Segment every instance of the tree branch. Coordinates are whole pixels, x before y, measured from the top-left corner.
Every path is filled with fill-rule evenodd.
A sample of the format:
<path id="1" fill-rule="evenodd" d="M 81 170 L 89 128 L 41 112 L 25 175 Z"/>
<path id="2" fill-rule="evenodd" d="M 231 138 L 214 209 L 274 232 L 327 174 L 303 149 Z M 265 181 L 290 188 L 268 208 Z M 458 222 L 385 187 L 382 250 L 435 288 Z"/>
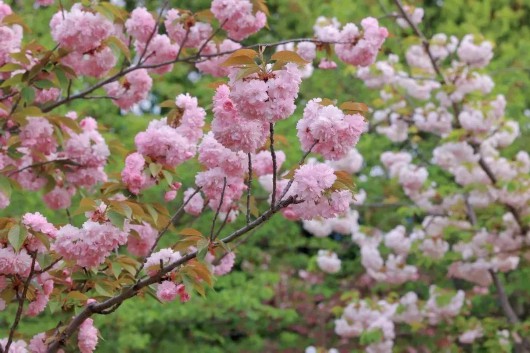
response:
<path id="1" fill-rule="evenodd" d="M 273 187 L 271 199 L 271 208 L 272 210 L 275 206 L 276 201 L 277 183 L 277 163 L 275 151 L 274 146 L 274 124 L 270 122 L 269 126 L 270 134 L 270 151 L 272 160 L 273 168 Z"/>
<path id="2" fill-rule="evenodd" d="M 195 63 L 201 58 L 207 59 L 234 53 L 238 49 L 216 53 L 197 56 L 196 54 L 183 58 L 177 57 L 175 59 L 160 63 L 147 65 L 144 64 L 132 66 L 117 73 L 108 78 L 97 83 L 83 91 L 73 95 L 69 95 L 65 98 L 47 106 L 41 110 L 45 113 L 50 112 L 58 107 L 78 99 L 83 99 L 83 98 L 97 89 L 117 80 L 128 73 L 141 69 L 153 69 L 179 62 L 191 63 Z M 313 39 L 314 38 L 298 38 L 268 43 L 261 43 L 245 46 L 239 49 L 250 49 L 262 46 L 269 47 L 274 47 L 289 43 L 310 42 L 322 44 L 339 44 L 342 42 L 325 42 Z"/>
<path id="3" fill-rule="evenodd" d="M 145 257 L 141 265 L 138 269 L 135 274 L 135 278 L 137 278 L 144 267 L 146 259 L 151 255 L 156 248 L 161 238 L 169 228 L 181 215 L 184 211 L 185 206 L 189 203 L 194 196 L 202 189 L 199 186 L 190 196 L 187 200 L 185 200 L 181 206 L 177 210 L 172 217 L 164 227 L 159 232 L 156 239 L 149 252 Z"/>
<path id="4" fill-rule="evenodd" d="M 223 179 L 223 187 L 221 193 L 221 197 L 213 219 L 212 222 L 210 233 L 210 241 L 214 241 L 214 232 L 215 224 L 219 214 L 224 201 L 225 192 L 227 184 L 227 180 L 225 176 Z M 227 217 L 228 219 L 228 213 L 225 218 L 225 221 Z"/>
<path id="5" fill-rule="evenodd" d="M 36 259 L 37 255 L 36 252 L 31 254 L 32 261 L 29 274 L 24 284 L 23 290 L 21 295 L 18 299 L 18 306 L 15 318 L 10 330 L 8 339 L 5 347 L 4 348 L 5 353 L 9 353 L 15 331 L 20 321 L 27 293 L 30 283 L 35 271 Z"/>
<path id="6" fill-rule="evenodd" d="M 157 283 L 168 273 L 191 260 L 197 256 L 197 251 L 193 251 L 175 262 L 164 267 L 154 276 L 137 281 L 135 285 L 126 288 L 119 294 L 102 302 L 90 304 L 76 316 L 72 320 L 48 346 L 47 353 L 56 353 L 60 347 L 64 345 L 69 338 L 76 332 L 81 324 L 88 318 L 94 315 L 102 312 L 106 312 L 130 298 L 134 297 L 140 290 L 150 285 Z M 214 243 L 215 247 L 220 246 L 221 242 L 228 243 L 236 239 L 242 235 L 261 225 L 269 219 L 276 213 L 283 208 L 298 202 L 294 197 L 290 197 L 285 200 L 278 202 L 275 208 L 269 209 L 249 224 L 235 231 L 226 237 Z"/>
<path id="7" fill-rule="evenodd" d="M 252 175 L 252 157 L 251 153 L 247 153 L 248 161 L 248 175 L 247 188 L 246 209 L 246 221 L 248 225 L 250 222 L 250 199 L 251 195 Z"/>

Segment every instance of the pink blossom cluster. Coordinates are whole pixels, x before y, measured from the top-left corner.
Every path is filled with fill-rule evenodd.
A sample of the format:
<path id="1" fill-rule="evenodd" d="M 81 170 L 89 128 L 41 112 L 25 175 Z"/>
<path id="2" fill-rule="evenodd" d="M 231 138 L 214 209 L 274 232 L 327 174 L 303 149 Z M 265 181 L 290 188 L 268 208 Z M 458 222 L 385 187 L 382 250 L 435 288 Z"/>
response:
<path id="1" fill-rule="evenodd" d="M 174 251 L 170 248 L 164 248 L 150 255 L 145 261 L 144 267 L 149 276 L 154 276 L 160 271 L 161 267 L 169 265 L 177 261 L 182 257 L 180 253 Z"/>
<path id="2" fill-rule="evenodd" d="M 195 193 L 195 190 L 192 188 L 188 188 L 183 195 L 183 201 L 188 203 L 184 206 L 184 211 L 190 215 L 197 216 L 201 214 L 204 207 L 204 200 L 200 192 Z"/>
<path id="3" fill-rule="evenodd" d="M 337 160 L 345 156 L 357 143 L 361 134 L 365 129 L 367 125 L 362 115 L 358 114 L 346 114 L 334 105 L 322 105 L 319 97 L 308 102 L 304 110 L 303 117 L 297 124 L 298 136 L 303 150 L 308 152 L 314 144 L 312 151 L 322 154 L 326 159 L 333 160 Z"/>
<path id="4" fill-rule="evenodd" d="M 240 41 L 257 32 L 266 25 L 266 15 L 264 12 L 254 9 L 254 6 L 250 0 L 213 0 L 210 9 L 221 25 L 223 29 L 227 31 L 229 37 L 234 40 Z"/>
<path id="5" fill-rule="evenodd" d="M 214 119 L 212 123 L 212 130 L 217 140 L 225 146 L 235 151 L 240 151 L 251 153 L 263 145 L 266 139 L 269 128 L 269 124 L 288 117 L 293 113 L 296 107 L 293 101 L 297 98 L 301 77 L 300 72 L 295 64 L 289 63 L 283 69 L 267 73 L 268 77 L 262 78 L 256 73 L 242 79 L 237 78 L 238 71 L 233 71 L 230 75 L 229 86 L 221 85 L 217 90 L 213 100 Z"/>
<path id="6" fill-rule="evenodd" d="M 67 56 L 62 59 L 63 63 L 69 66 L 80 75 L 84 75 L 98 77 L 104 76 L 116 63 L 116 57 L 105 41 L 114 34 L 115 29 L 113 23 L 100 14 L 85 10 L 81 4 L 74 4 L 69 12 L 62 10 L 56 13 L 52 18 L 50 22 L 51 31 L 53 39 L 62 47 L 71 51 Z"/>
<path id="7" fill-rule="evenodd" d="M 365 332 L 380 331 L 382 338 L 381 342 L 372 343 L 366 347 L 365 352 L 372 353 L 391 353 L 395 336 L 395 329 L 392 317 L 396 310 L 398 304 L 391 304 L 383 300 L 372 302 L 362 300 L 357 303 L 351 303 L 345 308 L 341 317 L 335 321 L 335 332 L 341 337 L 346 338 L 359 337 Z"/>
<path id="8" fill-rule="evenodd" d="M 324 272 L 329 274 L 333 274 L 339 272 L 341 268 L 341 261 L 338 257 L 336 253 L 325 250 L 319 250 L 318 252 L 316 261 L 319 268 Z"/>
<path id="9" fill-rule="evenodd" d="M 468 241 L 460 241 L 453 246 L 453 250 L 461 255 L 462 260 L 453 262 L 449 268 L 448 276 L 461 278 L 484 287 L 488 286 L 492 281 L 489 271 L 500 272 L 507 272 L 517 269 L 520 259 L 517 253 L 524 245 L 524 241 L 521 235 L 521 229 L 510 212 L 503 216 L 503 230 L 496 232 L 489 232 L 484 229 L 474 234 L 472 238 Z"/>
<path id="10" fill-rule="evenodd" d="M 129 110 L 134 105 L 147 98 L 149 92 L 152 86 L 152 80 L 146 69 L 139 69 L 126 74 L 121 80 L 112 82 L 104 86 L 107 93 L 113 99 L 113 103 L 122 109 Z"/>
<path id="11" fill-rule="evenodd" d="M 149 173 L 148 169 L 146 169 L 146 163 L 145 159 L 142 154 L 135 152 L 127 156 L 125 160 L 125 164 L 124 168 L 121 173 L 122 181 L 127 188 L 130 192 L 137 195 L 144 189 L 154 185 L 155 181 Z"/>
<path id="12" fill-rule="evenodd" d="M 361 262 L 366 271 L 369 276 L 379 282 L 395 284 L 400 284 L 418 279 L 418 272 L 416 267 L 412 265 L 408 265 L 406 261 L 412 246 L 412 241 L 411 237 L 407 236 L 405 227 L 398 226 L 383 236 L 378 230 L 375 234 L 367 235 L 360 232 L 352 234 L 352 240 L 360 246 L 361 250 Z M 379 247 L 382 242 L 391 252 L 385 261 L 382 256 Z"/>
<path id="13" fill-rule="evenodd" d="M 349 64 L 359 66 L 368 66 L 374 63 L 378 53 L 388 35 L 388 30 L 384 27 L 380 27 L 377 19 L 370 17 L 361 20 L 362 33 L 355 24 L 351 23 L 346 24 L 341 31 L 338 37 L 338 42 L 335 46 L 335 51 L 339 59 Z"/>
<path id="14" fill-rule="evenodd" d="M 412 23 L 416 25 L 420 24 L 422 21 L 424 14 L 424 9 L 419 7 L 414 7 L 406 5 L 405 4 L 404 9 Z M 410 26 L 408 22 L 402 17 L 397 17 L 396 22 L 400 27 L 405 28 L 409 28 Z"/>
<path id="15" fill-rule="evenodd" d="M 134 44 L 136 52 L 142 60 L 143 66 L 153 66 L 147 70 L 160 75 L 170 72 L 173 67 L 172 61 L 176 60 L 181 48 L 178 44 L 172 43 L 169 37 L 164 34 L 154 34 L 149 42 L 141 41 L 137 39 Z"/>
<path id="16" fill-rule="evenodd" d="M 62 256 L 66 260 L 74 260 L 78 266 L 85 267 L 94 267 L 104 262 L 107 257 L 117 248 L 127 242 L 127 234 L 110 223 L 111 222 L 100 223 L 89 220 L 84 223 L 81 229 L 69 224 L 62 227 L 58 230 L 55 241 L 52 245 L 52 249 Z"/>
<path id="17" fill-rule="evenodd" d="M 146 43 L 150 38 L 156 34 L 155 29 L 156 25 L 156 21 L 153 17 L 147 10 L 145 7 L 137 7 L 131 12 L 130 17 L 125 23 L 125 28 L 128 34 L 129 34 L 136 40 L 140 42 Z"/>
<path id="18" fill-rule="evenodd" d="M 214 135 L 210 131 L 203 139 L 199 147 L 199 162 L 208 169 L 198 173 L 195 179 L 196 185 L 202 188 L 201 190 L 208 199 L 208 205 L 213 211 L 220 207 L 220 211 L 228 213 L 232 208 L 234 202 L 240 199 L 246 187 L 244 181 L 244 177 L 246 170 L 247 158 L 243 152 L 234 152 L 224 146 L 215 139 Z"/>
<path id="19" fill-rule="evenodd" d="M 94 319 L 88 318 L 81 324 L 79 328 L 78 339 L 78 347 L 81 353 L 92 353 L 95 349 L 99 340 L 97 327 L 96 329 L 94 325 L 93 320 Z"/>
<path id="20" fill-rule="evenodd" d="M 208 23 L 197 21 L 189 16 L 190 14 L 182 12 L 177 9 L 171 9 L 166 13 L 164 22 L 166 30 L 170 39 L 182 47 L 199 48 L 203 45 L 205 41 L 209 39 L 212 33 L 212 26 Z"/>
<path id="21" fill-rule="evenodd" d="M 22 340 L 13 340 L 8 353 L 26 353 L 28 352 L 27 348 L 28 346 L 26 342 Z M 5 339 L 0 339 L 0 347 L 4 350 L 7 344 L 8 340 L 8 338 L 3 338 Z"/>
<path id="22" fill-rule="evenodd" d="M 441 303 L 436 299 L 441 295 L 448 295 L 434 285 L 431 285 L 429 289 L 430 296 L 424 307 L 425 313 L 428 320 L 431 325 L 436 325 L 442 321 L 449 320 L 459 314 L 462 307 L 463 307 L 465 299 L 465 292 L 459 289 L 454 296 L 450 300 L 448 304 Z"/>
<path id="23" fill-rule="evenodd" d="M 126 161 L 126 165 L 122 173 L 122 179 L 132 193 L 139 193 L 141 189 L 150 186 L 152 182 L 144 171 L 145 161 L 147 157 L 152 161 L 172 168 L 192 158 L 196 153 L 196 146 L 202 135 L 202 129 L 206 113 L 203 108 L 199 107 L 197 99 L 187 94 L 182 94 L 176 97 L 176 105 L 179 116 L 175 121 L 170 121 L 166 118 L 151 121 L 146 131 L 138 133 L 135 138 L 135 142 L 138 152 L 129 156 Z"/>
<path id="24" fill-rule="evenodd" d="M 361 169 L 363 165 L 364 160 L 362 155 L 358 151 L 356 148 L 351 148 L 342 158 L 334 160 L 327 160 L 326 163 L 327 164 L 337 171 L 344 171 L 349 174 L 353 174 L 358 173 Z"/>
<path id="25" fill-rule="evenodd" d="M 272 174 L 274 170 L 273 161 L 271 152 L 267 150 L 263 150 L 251 156 L 252 160 L 252 170 L 258 177 L 269 174 Z M 275 150 L 276 162 L 277 173 L 281 167 L 286 160 L 286 156 L 284 152 L 280 150 L 276 151 Z"/>
<path id="26" fill-rule="evenodd" d="M 359 225 L 358 221 L 359 215 L 356 210 L 350 209 L 345 214 L 332 218 L 325 219 L 317 218 L 309 220 L 303 220 L 303 228 L 308 232 L 317 237 L 321 238 L 326 237 L 333 233 L 337 233 L 345 235 L 350 235 L 357 232 L 359 229 Z"/>
<path id="27" fill-rule="evenodd" d="M 29 233 L 26 239 L 26 243 L 27 249 L 31 251 L 35 251 L 39 253 L 45 253 L 47 250 L 46 246 L 42 242 L 35 234 L 43 234 L 50 239 L 55 239 L 57 232 L 57 230 L 53 224 L 49 223 L 45 217 L 38 212 L 34 213 L 26 213 L 22 218 L 22 223 L 26 228 L 29 232 Z"/>
<path id="28" fill-rule="evenodd" d="M 139 257 L 148 255 L 156 240 L 158 235 L 158 231 L 154 228 L 147 222 L 143 222 L 142 224 L 128 224 L 124 227 L 124 231 L 129 233 L 127 244 L 127 248 L 130 253 L 134 255 Z"/>
<path id="29" fill-rule="evenodd" d="M 171 71 L 173 67 L 172 61 L 176 59 L 180 51 L 180 44 L 172 43 L 168 35 L 162 34 L 158 34 L 156 30 L 157 26 L 156 21 L 152 15 L 144 7 L 139 7 L 132 11 L 130 17 L 125 23 L 125 29 L 134 39 L 134 47 L 136 51 L 137 57 L 141 64 L 147 66 L 152 66 L 147 71 L 159 74 L 163 74 Z"/>
<path id="30" fill-rule="evenodd" d="M 212 273 L 217 276 L 222 276 L 227 274 L 231 272 L 235 263 L 235 259 L 236 255 L 233 251 L 232 252 L 228 252 L 220 257 L 219 259 L 216 259 L 215 255 L 208 253 L 206 254 L 205 261 L 210 265 Z"/>
<path id="31" fill-rule="evenodd" d="M 97 124 L 95 120 L 89 117 L 84 119 L 80 122 L 80 131 L 74 131 L 66 126 L 60 126 L 67 133 L 61 140 L 63 146 L 60 146 L 53 126 L 48 119 L 41 117 L 27 117 L 27 123 L 22 125 L 20 130 L 21 146 L 18 151 L 22 153 L 22 157 L 18 159 L 12 159 L 6 156 L 0 163 L 5 166 L 12 165 L 20 171 L 12 176 L 23 188 L 34 191 L 41 189 L 50 181 L 39 169 L 31 167 L 42 163 L 46 164 L 55 161 L 59 164 L 64 162 L 63 170 L 51 170 L 50 175 L 55 183 L 55 187 L 43 197 L 48 207 L 55 209 L 69 207 L 71 198 L 79 187 L 90 188 L 100 182 L 108 180 L 104 170 L 110 153 L 105 141 L 97 129 Z"/>
<path id="32" fill-rule="evenodd" d="M 419 107 L 414 110 L 413 117 L 415 126 L 420 130 L 444 137 L 448 135 L 452 130 L 453 116 L 449 110 L 445 107 L 436 106 L 432 103 L 428 103 L 423 107 Z"/>
<path id="33" fill-rule="evenodd" d="M 332 42 L 337 41 L 340 35 L 340 31 L 341 23 L 335 18 L 327 18 L 323 16 L 319 16 L 316 21 L 314 27 L 313 25 L 313 30 L 317 39 L 324 42 Z"/>
<path id="34" fill-rule="evenodd" d="M 229 85 L 230 89 L 229 97 L 235 105 L 237 110 L 241 116 L 247 120 L 259 120 L 269 122 L 275 122 L 289 117 L 294 111 L 296 107 L 294 102 L 298 95 L 299 88 L 301 81 L 301 74 L 297 65 L 293 63 L 289 63 L 280 70 L 268 72 L 265 77 L 261 77 L 256 73 L 241 79 L 237 78 L 238 71 L 231 72 Z"/>
<path id="35" fill-rule="evenodd" d="M 283 215 L 289 219 L 293 220 L 298 219 L 309 220 L 317 217 L 328 218 L 333 218 L 343 214 L 348 210 L 353 198 L 351 191 L 342 189 L 332 189 L 337 177 L 332 168 L 323 163 L 311 163 L 299 167 L 294 174 L 292 186 L 287 192 L 286 197 L 291 196 L 302 202 L 291 205 L 283 210 Z M 278 185 L 277 196 L 283 195 L 283 190 L 287 185 L 287 180 L 281 179 Z"/>
<path id="36" fill-rule="evenodd" d="M 76 164 L 68 169 L 65 174 L 67 182 L 72 186 L 89 188 L 100 182 L 105 182 L 108 178 L 104 171 L 110 152 L 105 140 L 99 132 L 96 120 L 90 117 L 88 117 L 80 121 L 80 126 L 82 131 L 78 133 L 70 132 L 70 138 L 64 144 L 64 157 Z"/>
<path id="37" fill-rule="evenodd" d="M 38 285 L 35 290 L 35 298 L 29 304 L 25 313 L 25 315 L 32 317 L 37 315 L 44 311 L 48 303 L 49 299 L 54 287 L 54 281 L 48 273 L 42 273 L 36 277 Z"/>
<path id="38" fill-rule="evenodd" d="M 414 164 L 410 163 L 412 159 L 412 156 L 406 152 L 384 152 L 381 156 L 381 161 L 389 170 L 389 175 L 392 177 L 396 177 L 407 195 L 412 198 L 421 190 L 428 177 L 428 170 L 424 167 L 420 167 Z"/>
<path id="39" fill-rule="evenodd" d="M 413 327 L 426 321 L 431 325 L 437 325 L 450 321 L 459 314 L 465 303 L 465 293 L 461 290 L 454 292 L 442 289 L 432 285 L 429 290 L 429 298 L 425 301 L 421 301 L 415 292 L 406 292 L 397 302 L 395 298 L 377 301 L 368 299 L 357 300 L 348 305 L 339 319 L 335 321 L 335 332 L 343 338 L 359 337 L 366 332 L 381 331 L 381 341 L 369 344 L 365 349 L 366 352 L 376 353 L 380 352 L 389 353 L 393 352 L 395 333 L 395 323 L 405 323 Z M 480 337 L 480 327 L 476 327 L 477 332 L 468 334 L 470 340 L 474 337 Z"/>
<path id="40" fill-rule="evenodd" d="M 473 35 L 465 35 L 461 41 L 458 47 L 457 53 L 459 60 L 465 63 L 471 67 L 481 68 L 487 66 L 493 57 L 493 47 L 492 43 L 488 41 L 484 41 L 479 44 L 476 44 Z"/>
<path id="41" fill-rule="evenodd" d="M 156 294 L 158 299 L 164 302 L 170 302 L 174 300 L 179 295 L 181 303 L 187 302 L 190 298 L 190 297 L 183 284 L 178 284 L 178 285 L 171 281 L 165 280 L 157 286 L 157 290 Z"/>
<path id="42" fill-rule="evenodd" d="M 0 248 L 0 276 L 11 275 L 15 275 L 28 276 L 30 272 L 32 260 L 26 249 L 22 249 L 17 252 L 12 246 L 8 245 L 6 247 Z"/>
<path id="43" fill-rule="evenodd" d="M 225 39 L 221 42 L 217 43 L 210 41 L 203 47 L 202 54 L 207 58 L 202 61 L 198 61 L 195 65 L 197 69 L 201 72 L 209 74 L 215 77 L 224 77 L 228 76 L 231 69 L 220 65 L 228 58 L 229 53 L 241 48 L 242 45 L 229 39 Z M 221 55 L 216 54 L 228 52 L 227 54 Z"/>
<path id="44" fill-rule="evenodd" d="M 20 51 L 21 43 L 23 35 L 23 28 L 19 25 L 6 25 L 0 24 L 0 62 L 0 66 L 13 61 L 10 55 L 11 53 L 15 53 Z M 0 22 L 1 24 L 3 18 L 13 13 L 11 7 L 7 4 L 0 0 Z"/>
<path id="45" fill-rule="evenodd" d="M 213 99 L 213 105 L 214 119 L 212 122 L 212 130 L 215 137 L 222 145 L 234 151 L 241 151 L 249 153 L 253 152 L 264 144 L 269 130 L 269 124 L 266 120 L 254 119 L 246 119 L 239 111 L 237 106 L 230 97 L 230 91 L 229 87 L 225 85 L 221 85 L 217 89 Z"/>

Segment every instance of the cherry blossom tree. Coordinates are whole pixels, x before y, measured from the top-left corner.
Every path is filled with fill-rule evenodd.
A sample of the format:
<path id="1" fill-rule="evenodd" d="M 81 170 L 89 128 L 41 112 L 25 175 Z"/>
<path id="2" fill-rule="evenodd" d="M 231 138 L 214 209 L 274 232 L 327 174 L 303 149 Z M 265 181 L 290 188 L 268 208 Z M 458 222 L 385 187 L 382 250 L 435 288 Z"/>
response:
<path id="1" fill-rule="evenodd" d="M 304 164 L 312 150 L 337 160 L 355 146 L 365 129 L 364 105 L 350 101 L 339 106 L 318 97 L 309 104 L 299 132 L 305 155 L 297 165 L 284 167 L 285 153 L 275 149 L 275 125 L 293 115 L 301 81 L 309 76 L 316 53 L 334 49 L 341 61 L 363 67 L 373 63 L 389 32 L 372 17 L 362 20 L 362 30 L 352 23 L 341 29 L 318 26 L 314 38 L 287 39 L 281 42 L 245 45 L 240 42 L 266 26 L 268 10 L 263 2 L 213 0 L 211 8 L 198 12 L 169 8 L 167 1 L 153 13 L 139 6 L 130 13 L 108 2 L 81 2 L 65 8 L 60 2 L 49 24 L 55 46 L 51 49 L 31 39 L 30 29 L 6 3 L 0 2 L 0 17 L 2 30 L 0 108 L 2 123 L 0 208 L 8 207 L 12 193 L 40 192 L 48 209 L 69 209 L 77 195 L 82 195 L 74 215 L 84 215 L 84 221 L 78 225 L 70 216 L 59 224 L 52 224 L 38 211 L 1 217 L 0 260 L 0 310 L 12 305 L 17 307 L 8 336 L 0 341 L 1 352 L 58 352 L 71 345 L 72 336 L 77 336 L 77 347 L 82 353 L 95 351 L 99 336 L 92 317 L 99 314 L 109 314 L 134 296 L 153 295 L 163 302 L 188 301 L 193 292 L 205 296 L 205 287 L 212 286 L 214 278 L 230 272 L 236 256 L 229 244 L 281 212 L 291 219 L 337 216 L 347 210 L 353 198 L 353 182 L 346 172 L 338 172 L 324 163 Z M 134 137 L 134 149 L 123 154 L 124 168 L 118 176 L 106 174 L 112 150 L 101 132 L 97 117 L 83 116 L 67 107 L 77 100 L 109 100 L 125 111 L 146 98 L 158 81 L 176 65 L 191 65 L 203 73 L 226 79 L 213 94 L 213 119 L 207 124 L 207 113 L 190 91 L 160 105 L 170 111 Z M 15 335 L 22 319 L 38 315 L 53 301 L 72 314 L 71 320 L 26 340 Z M 146 189 L 166 183 L 165 202 L 173 201 L 184 186 L 182 203 L 171 215 L 165 205 L 141 198 Z M 195 160 L 203 167 L 196 175 L 194 185 L 182 185 L 174 168 Z M 184 212 L 211 221 L 210 234 L 204 234 L 180 222 Z M 269 199 L 261 208 L 252 196 L 254 176 L 268 181 Z M 234 232 L 223 234 L 224 225 L 235 221 L 241 212 L 245 224 Z M 160 239 L 170 233 L 179 235 L 168 248 L 159 247 Z M 53 1 L 38 1 L 38 6 L 53 6 Z"/>

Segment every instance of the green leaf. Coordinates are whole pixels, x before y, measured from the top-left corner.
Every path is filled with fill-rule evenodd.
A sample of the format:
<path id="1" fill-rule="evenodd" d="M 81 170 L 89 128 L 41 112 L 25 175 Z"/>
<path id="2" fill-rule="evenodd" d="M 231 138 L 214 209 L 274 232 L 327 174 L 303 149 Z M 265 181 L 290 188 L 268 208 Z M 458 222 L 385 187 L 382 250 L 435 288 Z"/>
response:
<path id="1" fill-rule="evenodd" d="M 209 240 L 207 239 L 201 239 L 197 244 L 197 259 L 201 261 L 203 261 L 208 251 L 209 244 Z"/>
<path id="2" fill-rule="evenodd" d="M 369 345 L 375 343 L 381 342 L 383 335 L 382 331 L 379 329 L 376 330 L 366 331 L 361 334 L 360 339 L 360 343 L 363 345 Z"/>
<path id="3" fill-rule="evenodd" d="M 369 109 L 367 105 L 363 103 L 353 102 L 343 102 L 339 107 L 340 109 L 344 111 L 348 111 L 364 113 L 369 111 Z"/>
<path id="4" fill-rule="evenodd" d="M 285 62 L 290 62 L 295 63 L 299 65 L 305 65 L 309 63 L 309 62 L 305 60 L 301 57 L 296 52 L 292 51 L 278 51 L 271 56 L 271 60 L 273 60 Z"/>
<path id="5" fill-rule="evenodd" d="M 102 296 L 107 297 L 111 297 L 114 296 L 101 285 L 97 283 L 96 282 L 95 287 L 96 293 Z"/>
<path id="6" fill-rule="evenodd" d="M 126 216 L 113 210 L 109 210 L 108 212 L 107 210 L 107 216 L 110 220 L 112 224 L 121 229 L 122 227 L 123 229 L 124 222 L 126 218 Z"/>
<path id="7" fill-rule="evenodd" d="M 131 54 L 129 48 L 118 38 L 114 36 L 110 36 L 106 41 L 110 46 L 115 48 L 119 51 L 123 53 L 126 58 L 130 63 L 131 59 Z"/>
<path id="8" fill-rule="evenodd" d="M 335 171 L 334 173 L 337 177 L 331 189 L 334 190 L 348 190 L 352 192 L 353 194 L 355 191 L 355 184 L 351 175 L 344 171 Z"/>
<path id="9" fill-rule="evenodd" d="M 191 228 L 186 228 L 179 231 L 180 236 L 181 235 L 186 236 L 201 236 L 202 238 L 203 234 L 201 232 L 195 229 Z"/>
<path id="10" fill-rule="evenodd" d="M 436 302 L 437 306 L 442 307 L 444 307 L 450 304 L 454 296 L 452 293 L 444 293 L 436 296 Z"/>
<path id="11" fill-rule="evenodd" d="M 34 84 L 37 88 L 44 89 L 48 89 L 56 86 L 51 81 L 47 80 L 38 80 L 40 81 L 36 81 Z"/>
<path id="12" fill-rule="evenodd" d="M 170 186 L 171 186 L 173 182 L 173 176 L 170 172 L 166 170 L 162 170 L 162 174 L 164 175 L 164 179 L 165 179 L 169 187 Z"/>
<path id="13" fill-rule="evenodd" d="M 5 176 L 4 175 L 0 175 L 0 191 L 8 198 L 10 198 L 12 190 L 11 183 L 9 179 Z"/>
<path id="14" fill-rule="evenodd" d="M 8 233 L 8 238 L 9 242 L 16 252 L 18 252 L 21 248 L 24 242 L 27 237 L 27 232 L 26 228 L 20 226 L 20 225 L 16 225 L 12 227 L 11 228 Z"/>
<path id="15" fill-rule="evenodd" d="M 30 103 L 32 103 L 34 100 L 35 96 L 35 92 L 33 88 L 29 87 L 25 87 L 21 90 L 21 94 L 23 101 L 23 102 Z"/>
<path id="16" fill-rule="evenodd" d="M 166 100 L 158 104 L 161 106 L 159 107 L 168 108 L 175 108 L 176 106 L 175 100 Z"/>
<path id="17" fill-rule="evenodd" d="M 150 163 L 149 165 L 149 169 L 151 173 L 152 176 L 156 178 L 162 169 L 162 165 L 158 163 Z"/>
<path id="18" fill-rule="evenodd" d="M 257 65 L 253 59 L 247 56 L 241 55 L 239 56 L 232 56 L 223 62 L 220 66 L 226 67 L 233 66 L 241 66 L 250 67 L 257 66 Z"/>
<path id="19" fill-rule="evenodd" d="M 145 207 L 152 218 L 155 224 L 159 223 L 158 222 L 158 213 L 154 207 L 148 204 L 146 204 Z"/>

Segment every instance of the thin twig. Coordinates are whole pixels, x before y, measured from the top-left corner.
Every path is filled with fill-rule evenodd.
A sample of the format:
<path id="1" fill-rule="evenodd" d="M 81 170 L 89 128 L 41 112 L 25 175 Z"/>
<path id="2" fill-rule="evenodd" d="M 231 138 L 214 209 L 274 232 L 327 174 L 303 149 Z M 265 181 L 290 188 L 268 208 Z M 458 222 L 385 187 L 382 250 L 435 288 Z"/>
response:
<path id="1" fill-rule="evenodd" d="M 315 146 L 318 142 L 318 140 L 315 140 L 313 144 L 308 150 L 309 151 L 305 152 L 298 164 L 298 166 L 301 166 L 305 161 L 305 160 Z M 290 189 L 294 181 L 294 175 L 289 181 L 284 190 L 279 200 L 281 201 L 286 195 Z"/>
<path id="2" fill-rule="evenodd" d="M 227 180 L 225 176 L 223 179 L 223 187 L 221 193 L 221 197 L 213 219 L 212 222 L 210 233 L 210 240 L 213 241 L 214 237 L 214 232 L 215 224 L 216 222 L 221 209 L 224 201 L 225 192 L 227 184 Z M 228 213 L 226 217 L 227 219 L 228 215 Z"/>
<path id="3" fill-rule="evenodd" d="M 194 63 L 201 58 L 207 59 L 221 56 L 233 53 L 239 49 L 225 51 L 211 54 L 201 54 L 198 58 L 196 54 L 182 58 L 179 57 L 175 59 L 160 63 L 146 65 L 144 64 L 132 66 L 117 73 L 97 83 L 83 91 L 73 95 L 69 95 L 61 100 L 57 101 L 42 109 L 44 113 L 49 112 L 58 107 L 77 99 L 82 99 L 89 94 L 98 89 L 108 84 L 117 80 L 128 73 L 141 69 L 154 69 L 179 62 Z M 290 43 L 309 42 L 321 44 L 338 44 L 342 42 L 325 42 L 313 39 L 314 38 L 298 38 L 268 43 L 261 43 L 250 45 L 240 48 L 241 49 L 250 49 L 262 46 L 269 47 L 274 47 L 285 44 Z"/>
<path id="4" fill-rule="evenodd" d="M 271 209 L 275 207 L 276 200 L 277 173 L 277 163 L 275 151 L 274 146 L 274 125 L 275 124 L 271 123 L 269 124 L 270 136 L 269 134 L 270 140 L 270 151 L 272 160 L 273 168 L 273 187 L 271 199 Z"/>
<path id="5" fill-rule="evenodd" d="M 22 295 L 19 297 L 18 306 L 15 318 L 10 330 L 8 339 L 5 347 L 4 348 L 4 352 L 9 352 L 10 348 L 16 328 L 17 328 L 20 321 L 28 289 L 35 270 L 36 260 L 37 255 L 35 251 L 31 256 L 32 257 L 32 261 L 29 274 L 24 284 Z"/>
<path id="6" fill-rule="evenodd" d="M 197 256 L 197 252 L 195 251 L 181 257 L 181 258 L 175 262 L 164 267 L 154 276 L 139 280 L 132 286 L 124 288 L 121 293 L 100 303 L 89 304 L 86 308 L 73 318 L 70 322 L 55 339 L 51 341 L 47 349 L 47 353 L 56 353 L 77 330 L 84 321 L 95 314 L 103 312 L 137 295 L 140 290 L 148 286 L 159 282 L 166 274 L 193 259 Z M 235 231 L 221 240 L 215 242 L 213 246 L 218 247 L 222 243 L 228 243 L 236 239 L 261 225 L 269 219 L 280 210 L 294 203 L 298 202 L 294 197 L 290 197 L 283 201 L 280 201 L 274 209 L 269 209 L 249 224 Z"/>
<path id="7" fill-rule="evenodd" d="M 201 187 L 197 187 L 187 200 L 185 200 L 181 206 L 177 210 L 172 217 L 167 223 L 159 232 L 155 241 L 151 247 L 149 252 L 145 257 L 143 262 L 137 270 L 135 274 L 135 278 L 137 278 L 144 267 L 145 266 L 145 262 L 151 255 L 156 248 L 160 240 L 169 228 L 180 216 L 184 211 L 185 206 L 189 203 L 194 196 L 201 190 Z"/>
<path id="8" fill-rule="evenodd" d="M 248 159 L 248 171 L 247 188 L 246 209 L 246 221 L 248 225 L 250 222 L 250 203 L 251 195 L 252 175 L 252 157 L 251 153 L 247 153 Z"/>
<path id="9" fill-rule="evenodd" d="M 42 162 L 41 162 L 26 166 L 20 169 L 13 171 L 8 174 L 8 178 L 23 171 L 28 169 L 40 167 L 46 165 L 55 163 L 67 165 L 80 166 L 80 164 L 69 159 L 56 159 L 58 160 L 53 160 Z"/>
<path id="10" fill-rule="evenodd" d="M 196 58 L 200 58 L 202 51 L 207 45 L 220 31 L 224 25 L 228 20 L 228 18 L 224 20 L 216 30 L 212 32 L 208 38 L 204 41 L 198 51 L 195 55 Z"/>
<path id="11" fill-rule="evenodd" d="M 34 272 L 37 274 L 41 274 L 46 272 L 50 270 L 58 263 L 64 258 L 60 257 L 59 257 L 50 264 L 47 266 L 38 271 Z"/>
<path id="12" fill-rule="evenodd" d="M 138 62 L 137 66 L 140 66 L 142 63 L 142 61 L 154 36 L 158 30 L 162 16 L 163 13 L 165 9 L 168 5 L 168 0 L 166 0 L 160 9 L 155 25 L 148 38 L 145 44 L 145 46 L 138 60 Z"/>

